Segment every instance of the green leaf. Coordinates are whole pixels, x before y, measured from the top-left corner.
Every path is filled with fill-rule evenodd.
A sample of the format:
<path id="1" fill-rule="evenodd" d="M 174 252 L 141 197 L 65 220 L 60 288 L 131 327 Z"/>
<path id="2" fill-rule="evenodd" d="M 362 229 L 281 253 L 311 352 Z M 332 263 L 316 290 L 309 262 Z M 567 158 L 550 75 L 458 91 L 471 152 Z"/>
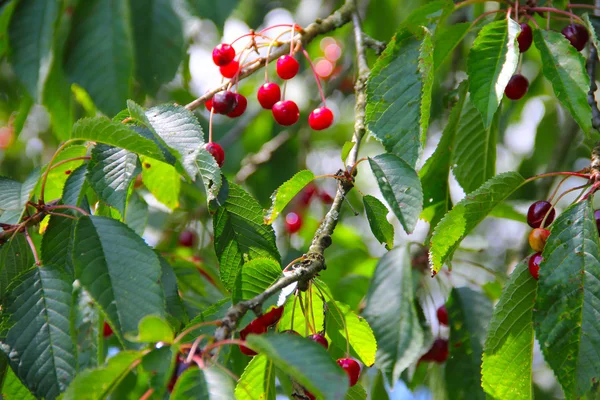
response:
<path id="1" fill-rule="evenodd" d="M 250 299 L 263 292 L 277 280 L 282 274 L 282 269 L 280 264 L 276 261 L 272 259 L 260 258 L 256 258 L 244 264 L 238 274 L 233 291 L 232 298 L 234 303 Z"/>
<path id="2" fill-rule="evenodd" d="M 229 291 L 234 289 L 236 277 L 245 262 L 255 258 L 270 258 L 279 263 L 280 258 L 275 241 L 275 236 L 272 227 L 263 223 L 263 213 L 259 203 L 239 186 L 229 182 L 229 195 L 224 206 L 219 208 L 213 219 L 214 243 L 216 254 L 219 259 L 221 280 Z"/>
<path id="3" fill-rule="evenodd" d="M 185 0 L 191 14 L 203 19 L 209 19 L 213 21 L 218 29 L 221 31 L 226 20 L 237 6 L 239 0 L 224 0 L 217 2 L 210 0 Z"/>
<path id="4" fill-rule="evenodd" d="M 507 172 L 496 176 L 489 180 L 478 189 L 468 195 L 455 206 L 437 225 L 432 236 L 430 244 L 430 264 L 434 274 L 438 273 L 444 263 L 453 253 L 463 240 L 488 214 L 494 207 L 505 199 L 526 181 L 516 172 Z"/>
<path id="5" fill-rule="evenodd" d="M 81 205 L 84 198 L 87 187 L 86 174 L 87 176 L 87 170 L 86 166 L 80 166 L 71 173 L 67 179 L 64 186 L 61 200 L 63 204 L 79 206 Z"/>
<path id="6" fill-rule="evenodd" d="M 148 206 L 142 197 L 135 192 L 131 193 L 131 194 L 127 203 L 127 207 L 125 213 L 125 223 L 132 229 L 140 236 L 142 236 L 145 230 L 149 215 Z"/>
<path id="7" fill-rule="evenodd" d="M 143 123 L 150 131 L 158 142 L 165 146 L 172 155 L 176 158 L 183 169 L 193 181 L 198 173 L 197 158 L 200 151 L 204 146 L 203 131 L 198 121 L 192 112 L 180 106 L 170 105 L 163 105 L 151 108 L 144 112 L 140 106 L 129 100 L 127 103 L 131 117 Z"/>
<path id="8" fill-rule="evenodd" d="M 600 283 L 597 278 L 600 274 L 600 245 L 591 201 L 587 200 L 574 204 L 561 213 L 551 226 L 551 234 L 542 253 L 544 259 L 540 267 L 537 295 L 533 313 L 535 331 L 544 357 L 554 372 L 567 398 L 577 398 L 589 391 L 593 383 L 600 378 L 600 366 L 594 360 L 600 348 L 600 337 L 598 333 L 597 316 L 600 311 Z"/>
<path id="9" fill-rule="evenodd" d="M 137 155 L 126 150 L 102 144 L 98 144 L 93 149 L 91 153 L 91 159 L 88 165 L 88 182 L 98 195 L 100 199 L 119 211 L 123 216 L 125 213 L 128 191 L 134 179 L 141 171 Z"/>
<path id="10" fill-rule="evenodd" d="M 356 142 L 346 141 L 343 146 L 342 148 L 341 157 L 343 163 L 345 163 L 346 160 L 349 155 L 350 151 L 354 148 Z"/>
<path id="11" fill-rule="evenodd" d="M 52 125 L 54 135 L 61 141 L 65 141 L 69 139 L 74 121 L 73 98 L 71 87 L 63 67 L 62 60 L 62 53 L 56 53 L 54 57 L 42 94 L 42 102 L 49 114 Z M 61 41 L 61 35 L 55 35 L 55 42 Z"/>
<path id="12" fill-rule="evenodd" d="M 483 120 L 484 129 L 489 127 L 503 97 L 505 89 L 510 79 L 516 70 L 518 64 L 519 54 L 518 45 L 516 45 L 516 38 L 520 31 L 520 27 L 518 23 L 509 18 L 504 18 L 488 24 L 480 31 L 469 52 L 467 63 L 467 71 L 469 78 L 469 90 L 471 94 L 471 101 L 480 113 Z"/>
<path id="13" fill-rule="evenodd" d="M 434 49 L 433 57 L 434 63 L 434 70 L 438 70 L 443 63 L 463 39 L 465 37 L 471 26 L 471 22 L 461 22 L 463 23 L 458 23 L 448 26 L 437 28 L 433 39 Z"/>
<path id="14" fill-rule="evenodd" d="M 386 249 L 390 250 L 393 246 L 394 236 L 394 229 L 387 219 L 387 216 L 389 212 L 386 206 L 376 198 L 369 195 L 363 196 L 363 201 L 367 218 L 372 232 L 378 241 L 386 246 Z"/>
<path id="15" fill-rule="evenodd" d="M 195 368 L 190 368 L 183 373 L 178 379 L 171 396 L 169 400 L 216 400 L 235 399 L 234 391 L 235 387 L 234 381 L 222 371 L 216 367 L 210 367 L 202 370 Z"/>
<path id="16" fill-rule="evenodd" d="M 280 368 L 285 371 L 317 397 L 322 396 L 327 399 L 338 399 L 344 396 L 348 388 L 348 378 L 345 373 L 328 354 L 322 346 L 306 338 L 288 334 L 267 334 L 261 335 L 249 335 L 246 340 L 250 347 L 259 353 L 263 353 Z"/>
<path id="17" fill-rule="evenodd" d="M 165 158 L 161 149 L 153 140 L 145 137 L 133 130 L 118 122 L 116 122 L 100 117 L 95 118 L 84 118 L 77 121 L 73 127 L 71 135 L 71 139 L 82 139 L 106 144 L 128 150 L 137 154 L 146 156 L 165 161 Z"/>
<path id="18" fill-rule="evenodd" d="M 290 202 L 308 183 L 312 182 L 315 178 L 314 174 L 308 170 L 302 170 L 294 175 L 292 178 L 282 184 L 271 196 L 272 202 L 272 206 L 265 214 L 265 224 L 271 224 Z"/>
<path id="19" fill-rule="evenodd" d="M 23 211 L 26 204 L 31 198 L 40 176 L 40 171 L 36 168 L 28 177 L 25 182 L 22 183 L 0 176 L 0 214 L 5 211 L 12 211 L 19 212 Z"/>
<path id="20" fill-rule="evenodd" d="M 414 168 L 420 153 L 429 122 L 429 112 L 431 101 L 433 55 L 430 32 L 423 27 L 418 37 L 405 28 L 396 34 L 377 61 L 370 74 L 367 87 L 366 124 L 375 137 L 383 143 L 387 151 L 400 157 Z"/>
<path id="21" fill-rule="evenodd" d="M 472 97 L 465 101 L 465 102 L 457 129 L 455 135 L 455 141 L 453 149 L 453 173 L 459 183 L 467 194 L 475 190 L 495 175 L 496 155 L 496 148 L 498 129 L 498 118 L 495 118 L 491 125 L 486 128 L 479 113 L 473 104 Z"/>
<path id="22" fill-rule="evenodd" d="M 453 288 L 446 306 L 448 311 L 448 318 L 450 322 L 450 339 L 449 343 L 450 355 L 445 368 L 446 383 L 449 399 L 485 399 L 485 394 L 481 388 L 481 357 L 487 326 L 492 314 L 492 304 L 486 296 L 467 287 Z"/>
<path id="23" fill-rule="evenodd" d="M 0 58 L 4 56 L 7 52 L 10 46 L 9 47 L 8 33 L 7 35 L 8 27 L 15 9 L 18 2 L 15 0 L 10 0 L 0 6 Z"/>
<path id="24" fill-rule="evenodd" d="M 558 32 L 536 29 L 533 34 L 535 45 L 541 55 L 543 75 L 551 82 L 556 96 L 564 107 L 568 110 L 586 135 L 591 135 L 591 122 L 592 118 L 591 109 L 587 101 L 587 94 L 589 90 L 589 77 L 585 68 L 585 59 L 582 54 L 578 52 L 562 34 Z"/>
<path id="25" fill-rule="evenodd" d="M 114 331 L 120 336 L 125 332 L 137 332 L 139 322 L 147 315 L 165 316 L 165 305 L 163 292 L 158 282 L 162 272 L 158 258 L 145 242 L 123 223 L 106 217 L 80 217 L 75 231 L 74 246 L 74 259 L 76 276 L 102 310 Z"/>
<path id="26" fill-rule="evenodd" d="M 392 250 L 380 259 L 375 270 L 366 300 L 366 307 L 362 313 L 373 330 L 378 345 L 375 364 L 384 374 L 389 384 L 393 385 L 399 378 L 401 373 L 410 365 L 418 360 L 424 343 L 424 335 L 414 303 L 414 290 L 410 255 L 407 247 L 400 247 Z"/>
<path id="27" fill-rule="evenodd" d="M 367 398 L 367 393 L 365 389 L 359 384 L 356 384 L 349 389 L 345 397 L 345 400 L 366 400 Z"/>
<path id="28" fill-rule="evenodd" d="M 327 335 L 331 338 L 332 344 L 345 351 L 347 342 L 346 335 L 346 330 L 347 329 L 351 354 L 368 367 L 370 367 L 375 363 L 375 359 L 377 348 L 377 342 L 371 328 L 366 320 L 358 315 L 347 305 L 336 301 L 335 304 L 330 301 L 327 302 L 328 310 L 326 321 L 326 328 Z M 346 327 L 344 328 L 344 322 Z"/>
<path id="29" fill-rule="evenodd" d="M 8 287 L 13 280 L 18 276 L 29 269 L 34 265 L 35 260 L 26 239 L 24 235 L 18 233 L 14 238 L 3 245 L 0 249 L 0 298 L 3 298 Z"/>
<path id="30" fill-rule="evenodd" d="M 147 189 L 154 195 L 156 199 L 167 207 L 172 210 L 179 206 L 179 197 L 181 185 L 181 176 L 174 167 L 166 163 L 153 159 L 148 158 L 141 156 L 142 170 L 142 180 Z"/>
<path id="31" fill-rule="evenodd" d="M 65 67 L 70 80 L 78 84 L 87 91 L 97 107 L 104 113 L 110 116 L 117 114 L 124 106 L 131 93 L 130 89 L 133 72 L 133 44 L 130 23 L 129 1 L 95 0 L 79 2 L 73 17 L 73 26 L 70 33 L 69 44 L 66 50 Z"/>
<path id="32" fill-rule="evenodd" d="M 142 358 L 143 353 L 135 351 L 122 351 L 110 359 L 107 366 L 81 372 L 77 376 L 73 381 L 63 396 L 63 400 L 95 400 L 107 398 L 110 393 L 117 385 L 134 367 L 136 362 Z"/>
<path id="33" fill-rule="evenodd" d="M 212 155 L 202 147 L 198 153 L 197 162 L 197 166 L 205 188 L 207 195 L 207 202 L 209 203 L 217 198 L 222 186 L 222 181 L 220 168 Z"/>
<path id="34" fill-rule="evenodd" d="M 170 325 L 162 318 L 152 315 L 148 315 L 141 320 L 138 327 L 138 336 L 128 336 L 128 340 L 139 343 L 153 343 L 162 342 L 168 344 L 174 343 L 174 333 Z"/>
<path id="35" fill-rule="evenodd" d="M 54 399 L 65 390 L 76 374 L 77 358 L 70 322 L 73 313 L 72 280 L 55 267 L 46 265 L 34 269 L 21 276 L 18 283 L 10 293 L 4 306 L 10 327 L 2 333 L 2 350 L 8 355 L 11 367 L 34 394 L 40 398 Z"/>
<path id="36" fill-rule="evenodd" d="M 81 157 L 86 155 L 88 147 L 80 144 L 75 144 L 67 147 L 58 154 L 53 164 L 54 166 L 49 172 L 47 177 L 44 195 L 45 199 L 52 200 L 60 198 L 63 192 L 64 185 L 72 172 L 85 162 L 81 160 L 70 161 L 62 165 L 56 166 L 57 163 L 73 158 Z M 38 197 L 41 192 L 41 182 L 38 182 L 36 189 L 36 193 Z"/>
<path id="37" fill-rule="evenodd" d="M 136 77 L 148 93 L 153 96 L 158 90 L 161 85 L 170 81 L 175 77 L 178 67 L 184 56 L 184 41 L 181 21 L 173 8 L 170 0 L 131 0 L 132 20 L 135 50 Z"/>
<path id="38" fill-rule="evenodd" d="M 179 348 L 176 346 L 163 346 L 160 347 L 156 346 L 153 350 L 144 355 L 141 364 L 141 368 L 148 377 L 144 379 L 148 382 L 150 389 L 154 390 L 153 395 L 157 398 L 163 398 L 170 382 L 176 372 L 173 367 L 178 368 L 175 363 L 179 353 Z M 121 382 L 120 388 L 124 387 L 124 392 L 132 397 L 133 388 L 125 382 Z M 112 398 L 119 398 L 116 391 Z M 143 376 L 140 372 L 139 377 Z M 143 329 L 140 325 L 140 331 Z M 148 333 L 152 335 L 149 331 Z"/>
<path id="39" fill-rule="evenodd" d="M 53 41 L 55 28 L 61 9 L 61 2 L 57 0 L 21 0 L 13 13 L 8 32 L 11 49 L 10 60 L 17 76 L 32 98 L 39 100 L 52 62 L 53 54 Z"/>
<path id="40" fill-rule="evenodd" d="M 3 383 L 1 392 L 4 399 L 11 400 L 9 399 L 28 400 L 34 400 L 36 399 L 31 393 L 23 384 L 18 378 L 12 370 L 13 369 L 8 368 L 6 372 L 6 376 Z"/>
<path id="41" fill-rule="evenodd" d="M 533 398 L 532 385 L 532 368 L 534 339 L 533 322 L 533 308 L 536 295 L 537 283 L 528 270 L 528 257 L 517 265 L 504 289 L 496 306 L 489 326 L 484 349 L 481 373 L 482 377 L 482 387 L 489 396 L 499 400 L 528 400 Z"/>
<path id="42" fill-rule="evenodd" d="M 180 324 L 188 322 L 188 318 L 182 299 L 179 294 L 179 290 L 177 282 L 177 278 L 171 266 L 163 257 L 159 256 L 162 271 L 161 280 L 165 297 L 166 309 L 169 316 L 177 322 L 172 324 L 175 328 L 179 328 Z"/>
<path id="43" fill-rule="evenodd" d="M 600 46 L 598 38 L 598 33 L 600 30 L 600 17 L 595 15 L 589 15 L 588 13 L 584 13 L 582 16 L 583 19 L 590 35 L 590 39 L 597 50 Z"/>
<path id="44" fill-rule="evenodd" d="M 285 304 L 282 316 L 278 325 L 278 331 L 282 332 L 286 330 L 292 329 L 304 336 L 306 336 L 312 332 L 309 326 L 316 325 L 313 327 L 318 333 L 324 329 L 324 305 L 322 297 L 314 290 L 300 293 L 298 296 L 289 296 Z M 300 304 L 299 298 L 301 298 L 306 309 L 310 316 L 309 318 L 305 317 L 304 313 Z M 345 340 L 344 338 L 344 351 L 345 349 Z M 309 319 L 309 325 L 306 324 Z"/>
<path id="45" fill-rule="evenodd" d="M 499 203 L 489 214 L 490 217 L 502 218 L 524 223 L 526 223 L 526 216 L 520 212 L 514 209 L 511 205 L 504 203 Z"/>
<path id="46" fill-rule="evenodd" d="M 384 198 L 402 225 L 405 231 L 410 234 L 414 230 L 419 216 L 423 208 L 423 195 L 420 180 L 415 170 L 402 159 L 392 154 L 383 154 L 373 157 L 369 157 L 369 162 L 372 170 L 377 180 L 378 185 Z"/>
<path id="47" fill-rule="evenodd" d="M 252 359 L 245 369 L 236 386 L 235 393 L 236 400 L 252 400 L 256 399 L 267 400 L 275 400 L 276 396 L 275 379 L 275 369 L 273 361 L 269 360 L 266 354 L 259 354 Z"/>

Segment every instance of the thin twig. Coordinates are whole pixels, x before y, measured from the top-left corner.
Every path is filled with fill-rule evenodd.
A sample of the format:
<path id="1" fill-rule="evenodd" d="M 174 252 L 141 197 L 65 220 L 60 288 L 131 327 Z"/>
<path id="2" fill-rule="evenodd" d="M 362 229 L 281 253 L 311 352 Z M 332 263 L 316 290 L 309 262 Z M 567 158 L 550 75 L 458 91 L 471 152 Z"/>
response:
<path id="1" fill-rule="evenodd" d="M 385 49 L 387 45 L 387 43 L 380 41 L 379 41 L 375 39 L 363 32 L 362 34 L 363 36 L 363 41 L 365 46 L 375 51 L 377 55 L 380 55 Z"/>
<path id="2" fill-rule="evenodd" d="M 34 244 L 32 239 L 27 230 L 26 228 L 24 231 L 24 235 L 30 247 L 34 257 L 35 263 L 38 266 L 42 265 L 41 264 L 41 260 L 39 258 L 36 248 L 35 244 Z"/>
<path id="3" fill-rule="evenodd" d="M 77 211 L 86 216 L 89 216 L 89 213 L 79 207 L 70 205 L 58 204 L 60 205 L 56 205 L 45 207 L 46 210 L 50 211 L 58 209 L 71 209 Z"/>
<path id="4" fill-rule="evenodd" d="M 278 149 L 290 139 L 291 135 L 289 131 L 284 131 L 273 138 L 264 144 L 257 153 L 249 155 L 242 160 L 242 168 L 239 170 L 234 179 L 237 184 L 243 182 L 258 169 L 258 166 L 270 160 L 274 152 Z"/>

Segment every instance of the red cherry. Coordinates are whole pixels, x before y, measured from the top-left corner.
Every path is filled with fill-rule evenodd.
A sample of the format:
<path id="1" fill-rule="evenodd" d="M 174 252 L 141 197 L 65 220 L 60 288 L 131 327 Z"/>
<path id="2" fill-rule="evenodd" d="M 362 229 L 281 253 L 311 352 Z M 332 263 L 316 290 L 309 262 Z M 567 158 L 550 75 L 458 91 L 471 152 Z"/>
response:
<path id="1" fill-rule="evenodd" d="M 326 107 L 319 107 L 312 111 L 308 118 L 309 126 L 314 130 L 323 130 L 329 128 L 333 122 L 334 116 L 330 109 Z"/>
<path id="2" fill-rule="evenodd" d="M 212 98 L 207 100 L 206 99 L 205 105 L 206 109 L 210 112 L 212 110 L 212 106 L 213 102 Z"/>
<path id="3" fill-rule="evenodd" d="M 328 349 L 328 342 L 326 338 L 321 334 L 315 333 L 317 334 L 315 334 L 308 336 L 309 339 L 314 341 L 321 345 L 326 349 Z"/>
<path id="4" fill-rule="evenodd" d="M 245 328 L 240 331 L 240 338 L 244 341 L 249 334 L 255 334 L 259 335 L 267 332 L 267 326 L 262 323 L 259 319 L 255 319 L 249 323 Z M 239 348 L 242 353 L 249 356 L 253 356 L 257 354 L 256 352 L 246 346 L 240 345 Z"/>
<path id="5" fill-rule="evenodd" d="M 428 352 L 421 357 L 420 361 L 431 361 L 439 363 L 442 363 L 446 361 L 449 355 L 448 342 L 446 339 L 437 338 L 432 345 Z"/>
<path id="6" fill-rule="evenodd" d="M 281 98 L 281 91 L 279 86 L 275 83 L 266 83 L 258 89 L 257 98 L 259 102 L 264 109 L 272 109 L 273 105 L 278 102 Z"/>
<path id="7" fill-rule="evenodd" d="M 276 324 L 280 319 L 284 310 L 284 306 L 276 307 L 273 308 L 256 319 L 258 324 L 263 325 L 266 327 L 270 327 Z"/>
<path id="8" fill-rule="evenodd" d="M 184 230 L 179 236 L 179 245 L 185 247 L 193 247 L 197 239 L 197 236 L 195 232 L 188 230 Z"/>
<path id="9" fill-rule="evenodd" d="M 585 46 L 589 38 L 589 34 L 586 28 L 579 24 L 572 23 L 568 25 L 562 30 L 562 34 L 569 40 L 572 46 L 576 48 L 577 51 L 581 51 Z"/>
<path id="10" fill-rule="evenodd" d="M 279 101 L 273 105 L 272 110 L 273 116 L 277 123 L 283 126 L 289 126 L 294 124 L 298 121 L 299 117 L 299 110 L 297 104 L 290 100 L 285 100 L 283 101 Z"/>
<path id="11" fill-rule="evenodd" d="M 544 248 L 548 238 L 550 234 L 549 230 L 542 228 L 534 228 L 531 232 L 528 238 L 529 243 L 533 250 L 537 252 L 542 252 Z"/>
<path id="12" fill-rule="evenodd" d="M 526 77 L 520 74 L 516 74 L 511 77 L 505 89 L 505 95 L 510 99 L 514 100 L 518 100 L 522 98 L 527 92 L 529 83 Z"/>
<path id="13" fill-rule="evenodd" d="M 600 235 L 600 210 L 595 210 L 594 213 L 594 217 L 596 221 L 596 224 Z"/>
<path id="14" fill-rule="evenodd" d="M 316 400 L 316 397 L 311 393 L 306 390 L 304 392 L 306 396 L 307 396 L 309 400 Z"/>
<path id="15" fill-rule="evenodd" d="M 231 112 L 227 114 L 228 117 L 235 118 L 241 116 L 245 111 L 247 107 L 247 101 L 246 97 L 238 93 L 235 94 L 236 98 L 236 104 L 235 108 Z"/>
<path id="16" fill-rule="evenodd" d="M 298 73 L 299 69 L 299 64 L 296 59 L 289 55 L 283 55 L 277 60 L 276 67 L 276 71 L 278 75 L 281 79 L 287 80 L 291 79 Z"/>
<path id="17" fill-rule="evenodd" d="M 436 313 L 438 321 L 443 325 L 448 326 L 448 314 L 445 305 L 442 305 L 437 309 Z"/>
<path id="18" fill-rule="evenodd" d="M 537 228 L 541 227 L 542 222 L 547 213 L 548 215 L 545 222 L 545 227 L 549 226 L 554 220 L 556 212 L 550 203 L 546 201 L 536 201 L 529 207 L 527 215 L 527 222 L 531 228 Z"/>
<path id="19" fill-rule="evenodd" d="M 319 194 L 319 196 L 321 200 L 324 204 L 332 204 L 334 199 L 333 198 L 330 194 L 326 192 L 323 192 Z"/>
<path id="20" fill-rule="evenodd" d="M 103 327 L 103 337 L 106 338 L 110 337 L 113 333 L 113 331 L 110 325 L 105 321 Z"/>
<path id="21" fill-rule="evenodd" d="M 234 93 L 230 91 L 222 91 L 214 95 L 212 99 L 212 106 L 215 113 L 222 114 L 227 114 L 233 111 L 237 104 L 236 97 Z"/>
<path id="22" fill-rule="evenodd" d="M 523 53 L 529 49 L 531 45 L 533 40 L 531 27 L 526 23 L 520 23 L 521 31 L 517 38 L 518 43 L 520 52 Z"/>
<path id="23" fill-rule="evenodd" d="M 212 142 L 205 144 L 205 150 L 209 152 L 215 159 L 219 167 L 222 167 L 225 159 L 225 155 L 224 151 L 221 146 L 216 143 Z"/>
<path id="24" fill-rule="evenodd" d="M 300 203 L 304 206 L 308 206 L 314 196 L 314 195 L 318 193 L 318 189 L 317 188 L 313 183 L 309 183 L 303 190 L 300 195 L 299 200 L 300 198 Z"/>
<path id="25" fill-rule="evenodd" d="M 238 61 L 234 60 L 229 63 L 225 65 L 220 67 L 219 70 L 222 76 L 226 78 L 233 78 L 238 72 L 240 70 L 240 66 Z"/>
<path id="26" fill-rule="evenodd" d="M 301 216 L 294 212 L 291 212 L 286 215 L 285 220 L 285 226 L 288 233 L 292 234 L 297 232 L 301 229 L 302 225 L 302 221 Z"/>
<path id="27" fill-rule="evenodd" d="M 337 360 L 337 364 L 346 372 L 349 378 L 350 386 L 354 386 L 358 381 L 360 374 L 360 366 L 357 361 L 350 358 L 342 358 Z"/>
<path id="28" fill-rule="evenodd" d="M 228 44 L 223 43 L 216 46 L 213 50 L 212 54 L 213 62 L 218 66 L 224 66 L 232 62 L 236 54 L 234 48 Z"/>
<path id="29" fill-rule="evenodd" d="M 529 271 L 533 278 L 537 280 L 539 279 L 539 275 L 540 263 L 544 260 L 540 252 L 533 254 L 529 259 L 528 263 L 528 267 Z"/>

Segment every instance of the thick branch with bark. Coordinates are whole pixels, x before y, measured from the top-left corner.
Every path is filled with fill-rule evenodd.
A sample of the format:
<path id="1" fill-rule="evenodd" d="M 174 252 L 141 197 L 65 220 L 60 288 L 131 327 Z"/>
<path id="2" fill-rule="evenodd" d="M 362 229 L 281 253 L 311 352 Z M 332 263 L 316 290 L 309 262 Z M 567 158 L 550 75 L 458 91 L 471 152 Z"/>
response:
<path id="1" fill-rule="evenodd" d="M 332 243 L 331 237 L 336 227 L 343 203 L 347 195 L 354 186 L 352 180 L 342 178 L 346 176 L 346 171 L 339 171 L 338 176 L 340 177 L 336 194 L 330 209 L 321 223 L 314 236 L 310 247 L 302 261 L 297 264 L 291 273 L 280 278 L 264 292 L 249 300 L 240 302 L 229 309 L 215 333 L 215 337 L 217 341 L 226 339 L 234 332 L 240 319 L 251 309 L 259 315 L 263 303 L 270 297 L 276 294 L 282 289 L 296 282 L 299 290 L 306 290 L 310 281 L 321 271 L 326 268 L 324 252 Z M 316 27 L 322 27 L 325 22 L 332 30 L 352 20 L 354 27 L 357 57 L 358 75 L 355 86 L 356 99 L 355 110 L 355 124 L 353 136 L 354 146 L 347 159 L 347 169 L 353 169 L 357 162 L 361 141 L 365 134 L 366 83 L 369 75 L 369 68 L 366 60 L 364 37 L 361 26 L 360 18 L 354 7 L 354 2 L 348 0 L 343 7 L 331 16 L 320 22 L 311 25 L 304 31 L 321 32 Z M 308 40 L 312 40 L 316 34 L 311 34 Z"/>

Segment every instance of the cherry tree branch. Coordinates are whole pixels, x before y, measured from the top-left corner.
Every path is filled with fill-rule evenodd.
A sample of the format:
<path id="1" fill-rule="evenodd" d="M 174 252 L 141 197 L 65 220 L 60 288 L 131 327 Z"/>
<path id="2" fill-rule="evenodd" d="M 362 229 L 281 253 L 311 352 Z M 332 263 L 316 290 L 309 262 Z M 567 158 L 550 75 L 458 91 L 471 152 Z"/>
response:
<path id="1" fill-rule="evenodd" d="M 215 339 L 218 341 L 226 339 L 234 332 L 240 319 L 250 310 L 260 315 L 262 305 L 268 298 L 276 294 L 282 289 L 294 283 L 298 284 L 298 289 L 302 291 L 307 290 L 309 282 L 321 271 L 326 268 L 324 252 L 332 243 L 331 236 L 335 229 L 343 203 L 348 193 L 354 186 L 352 180 L 344 179 L 346 171 L 340 171 L 336 174 L 339 176 L 337 192 L 329 211 L 321 223 L 314 236 L 310 248 L 301 261 L 296 264 L 292 272 L 283 276 L 262 293 L 249 300 L 240 302 L 229 309 L 215 333 Z M 355 124 L 353 136 L 354 146 L 347 159 L 347 169 L 353 170 L 358 158 L 361 141 L 365 134 L 366 83 L 369 75 L 369 69 L 365 52 L 366 48 L 360 20 L 353 1 L 347 1 L 344 6 L 332 15 L 338 15 L 335 25 L 331 21 L 332 26 L 353 21 L 357 57 L 358 75 L 355 86 Z M 304 33 L 313 27 L 313 23 Z"/>
<path id="2" fill-rule="evenodd" d="M 237 184 L 243 182 L 257 170 L 259 165 L 268 162 L 271 158 L 274 152 L 278 149 L 290 139 L 292 135 L 289 131 L 284 131 L 275 136 L 274 138 L 265 143 L 257 153 L 251 154 L 244 158 L 241 163 L 242 167 L 235 176 L 234 180 Z"/>
<path id="3" fill-rule="evenodd" d="M 327 17 L 323 19 L 318 19 L 303 30 L 293 41 L 295 43 L 300 43 L 305 46 L 318 36 L 332 31 L 350 22 L 355 6 L 353 0 L 346 0 L 343 6 Z M 184 107 L 189 110 L 194 110 L 200 107 L 205 101 L 210 99 L 215 94 L 226 89 L 230 83 L 229 81 L 209 91 Z M 239 75 L 238 79 L 242 79 L 251 75 L 265 66 L 267 62 L 266 57 L 260 57 L 250 66 L 242 71 Z M 269 63 L 277 59 L 281 56 L 289 53 L 290 48 L 290 44 L 286 43 L 270 53 L 268 61 Z"/>

